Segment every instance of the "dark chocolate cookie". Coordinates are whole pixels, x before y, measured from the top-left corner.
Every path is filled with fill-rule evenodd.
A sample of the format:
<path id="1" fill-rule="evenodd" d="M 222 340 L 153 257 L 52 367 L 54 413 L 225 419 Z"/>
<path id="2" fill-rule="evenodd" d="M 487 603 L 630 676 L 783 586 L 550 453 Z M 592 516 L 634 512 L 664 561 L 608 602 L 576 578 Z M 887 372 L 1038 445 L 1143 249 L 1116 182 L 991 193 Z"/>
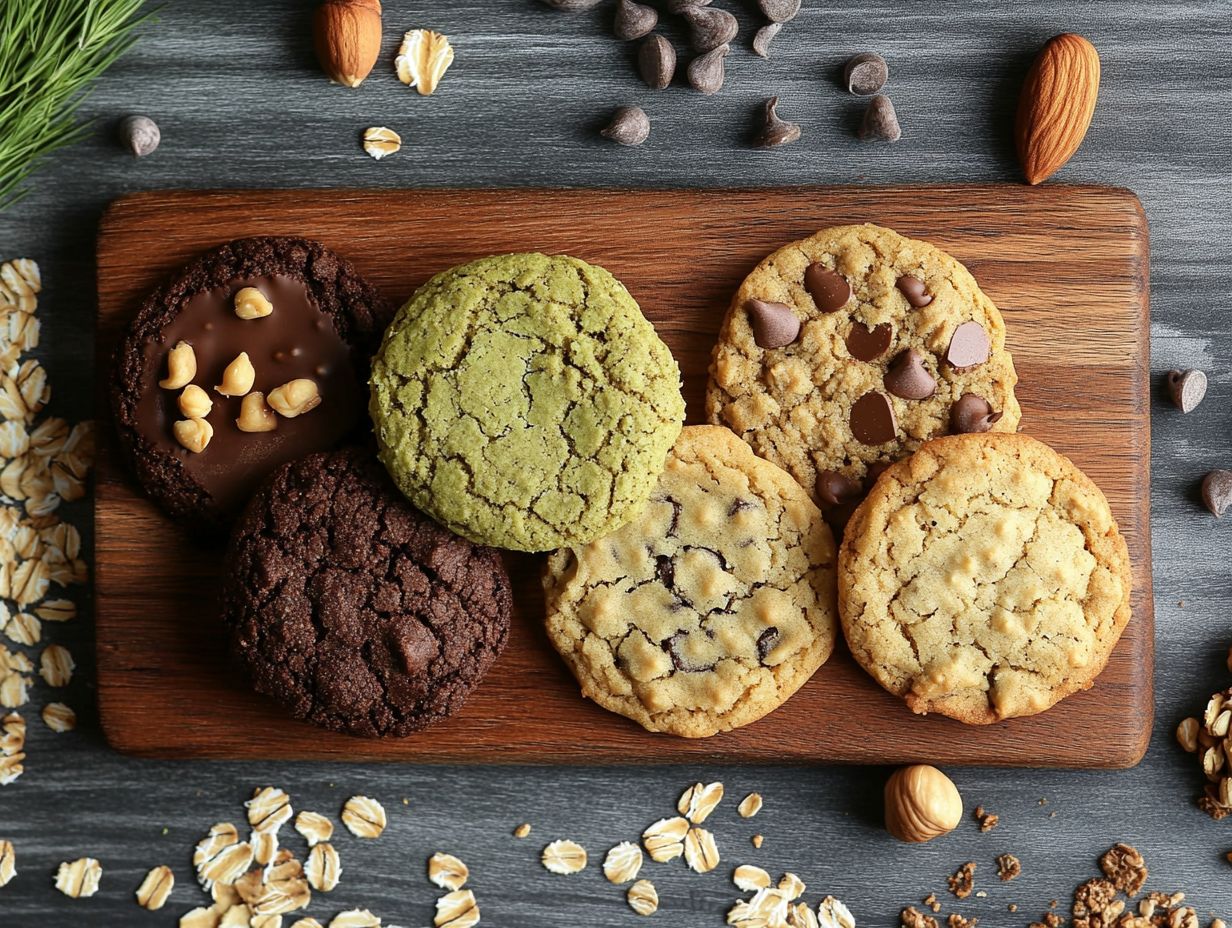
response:
<path id="1" fill-rule="evenodd" d="M 320 243 L 296 238 L 261 237 L 236 240 L 200 256 L 147 297 L 118 347 L 110 391 L 120 442 L 138 478 L 150 497 L 172 516 L 214 530 L 225 527 L 264 478 L 282 463 L 333 447 L 367 426 L 365 385 L 369 360 L 393 312 L 378 293 L 352 266 Z"/>
<path id="2" fill-rule="evenodd" d="M 313 455 L 280 467 L 256 493 L 236 525 L 228 551 L 223 612 L 236 653 L 247 666 L 256 689 L 279 700 L 295 716 L 333 730 L 369 737 L 402 736 L 453 715 L 501 652 L 507 638 L 512 599 L 509 579 L 499 554 L 453 535 L 409 506 L 370 451 L 354 448 Z"/>

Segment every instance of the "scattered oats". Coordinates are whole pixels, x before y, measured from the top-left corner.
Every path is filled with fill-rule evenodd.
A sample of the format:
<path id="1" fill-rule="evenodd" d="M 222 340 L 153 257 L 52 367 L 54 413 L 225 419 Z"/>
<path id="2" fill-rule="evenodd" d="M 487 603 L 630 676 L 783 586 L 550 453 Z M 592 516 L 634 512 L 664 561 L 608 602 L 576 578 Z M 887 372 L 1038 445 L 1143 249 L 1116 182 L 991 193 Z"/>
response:
<path id="1" fill-rule="evenodd" d="M 0 786 L 8 786 L 21 776 L 24 771 L 26 727 L 24 719 L 18 713 L 9 713 L 0 720 Z"/>
<path id="2" fill-rule="evenodd" d="M 0 707 L 11 709 L 19 708 L 25 705 L 29 699 L 28 687 L 30 682 L 28 678 L 17 672 L 10 672 L 0 679 Z"/>
<path id="3" fill-rule="evenodd" d="M 231 907 L 223 912 L 218 923 L 218 928 L 251 928 L 252 913 L 247 905 L 239 904 Z"/>
<path id="4" fill-rule="evenodd" d="M 256 864 L 263 866 L 270 864 L 275 858 L 279 849 L 278 835 L 274 832 L 254 830 L 251 834 L 250 841 L 253 851 L 253 859 Z"/>
<path id="5" fill-rule="evenodd" d="M 240 842 L 237 829 L 231 823 L 221 823 L 212 827 L 208 834 L 199 842 L 194 851 L 193 860 L 199 882 L 208 893 L 215 884 L 231 885 L 246 874 L 253 862 L 253 848 L 246 842 Z"/>
<path id="6" fill-rule="evenodd" d="M 343 912 L 333 918 L 329 924 L 329 928 L 381 928 L 381 919 L 365 909 L 355 909 Z"/>
<path id="7" fill-rule="evenodd" d="M 265 916 L 280 915 L 304 908 L 311 902 L 311 893 L 304 869 L 299 862 L 289 850 L 283 849 L 265 870 L 255 869 L 249 873 L 249 877 L 255 877 L 256 887 L 244 887 L 237 881 L 236 888 L 252 910 L 253 915 Z M 245 888 L 256 890 L 253 895 L 245 895 Z M 315 851 L 329 845 L 320 845 Z"/>
<path id="8" fill-rule="evenodd" d="M 435 904 L 436 910 L 434 921 L 435 928 L 472 928 L 480 922 L 480 912 L 472 890 L 457 890 L 440 897 Z"/>
<path id="9" fill-rule="evenodd" d="M 69 651 L 61 645 L 53 644 L 43 650 L 40 656 L 40 674 L 48 685 L 54 687 L 63 687 L 68 685 L 71 680 L 76 665 Z"/>
<path id="10" fill-rule="evenodd" d="M 759 849 L 763 846 L 764 838 L 761 834 L 755 834 L 750 839 L 752 844 L 755 849 Z"/>
<path id="11" fill-rule="evenodd" d="M 583 847 L 573 841 L 565 840 L 556 840 L 547 845 L 542 852 L 541 859 L 543 866 L 551 872 L 562 875 L 569 875 L 579 872 L 587 866 L 587 853 Z"/>
<path id="12" fill-rule="evenodd" d="M 513 832 L 514 836 L 519 839 L 527 837 L 531 834 L 532 828 L 529 823 L 522 823 L 515 828 Z"/>
<path id="13" fill-rule="evenodd" d="M 290 928 L 323 928 L 319 921 L 311 917 L 307 917 L 298 920 L 291 925 Z"/>
<path id="14" fill-rule="evenodd" d="M 758 793 L 754 792 L 747 795 L 740 803 L 738 807 L 738 814 L 743 818 L 749 818 L 753 817 L 760 812 L 763 806 L 763 797 Z"/>
<path id="15" fill-rule="evenodd" d="M 314 846 L 311 850 L 304 868 L 308 882 L 313 889 L 323 892 L 331 892 L 338 884 L 342 868 L 337 850 L 329 843 L 322 843 Z"/>
<path id="16" fill-rule="evenodd" d="M 820 928 L 855 928 L 856 922 L 854 916 L 846 905 L 831 895 L 827 895 L 818 905 L 818 916 Z"/>
<path id="17" fill-rule="evenodd" d="M 70 898 L 90 897 L 94 895 L 98 888 L 102 872 L 101 866 L 95 858 L 86 857 L 70 862 L 62 862 L 59 866 L 55 879 L 55 888 Z"/>
<path id="18" fill-rule="evenodd" d="M 347 800 L 341 814 L 342 821 L 351 833 L 358 837 L 372 839 L 378 838 L 383 832 L 387 823 L 386 813 L 382 805 L 376 800 L 363 796 L 354 796 Z"/>
<path id="19" fill-rule="evenodd" d="M 251 799 L 245 803 L 249 823 L 255 831 L 262 832 L 277 833 L 281 826 L 291 819 L 293 812 L 289 796 L 283 790 L 272 787 L 265 787 L 255 790 Z"/>
<path id="20" fill-rule="evenodd" d="M 719 782 L 708 784 L 697 783 L 685 790 L 678 801 L 677 808 L 681 815 L 685 816 L 690 822 L 696 825 L 702 824 L 714 810 L 722 799 L 724 790 L 723 784 Z"/>
<path id="21" fill-rule="evenodd" d="M 139 905 L 150 911 L 156 911 L 162 908 L 167 901 L 174 886 L 174 875 L 169 867 L 162 865 L 150 870 L 139 887 L 136 891 L 136 899 Z"/>
<path id="22" fill-rule="evenodd" d="M 315 812 L 303 811 L 296 818 L 294 827 L 305 839 L 310 847 L 327 842 L 332 838 L 334 827 L 331 821 L 325 816 Z"/>
<path id="23" fill-rule="evenodd" d="M 393 130 L 386 127 L 370 127 L 363 132 L 363 148 L 373 159 L 378 161 L 400 150 L 402 142 L 400 135 Z"/>
<path id="24" fill-rule="evenodd" d="M 799 876 L 793 873 L 789 872 L 783 875 L 780 880 L 777 887 L 786 897 L 790 901 L 794 901 L 805 893 L 806 886 Z"/>
<path id="25" fill-rule="evenodd" d="M 659 900 L 656 888 L 651 881 L 644 879 L 639 879 L 629 887 L 626 897 L 629 905 L 635 913 L 644 916 L 649 916 L 657 912 Z"/>
<path id="26" fill-rule="evenodd" d="M 466 883 L 469 876 L 469 871 L 465 863 L 455 856 L 441 852 L 435 852 L 428 862 L 428 877 L 431 882 L 440 888 L 453 891 L 460 890 Z"/>
<path id="27" fill-rule="evenodd" d="M 241 897 L 235 886 L 216 883 L 208 890 L 214 903 L 213 910 L 218 915 L 242 901 Z"/>
<path id="28" fill-rule="evenodd" d="M 180 928 L 217 928 L 219 915 L 210 908 L 198 907 L 181 916 L 178 924 Z"/>
<path id="29" fill-rule="evenodd" d="M 14 845 L 8 840 L 0 839 L 0 887 L 4 887 L 16 876 L 15 851 Z"/>
<path id="30" fill-rule="evenodd" d="M 17 644 L 33 647 L 39 643 L 41 636 L 41 621 L 30 613 L 19 612 L 10 616 L 3 626 L 4 635 Z M 4 608 L 1 603 L 0 608 Z"/>
<path id="31" fill-rule="evenodd" d="M 786 925 L 789 909 L 789 901 L 781 891 L 774 887 L 767 887 L 757 891 L 751 899 L 738 901 L 727 913 L 726 924 L 746 928 L 768 928 L 772 925 L 777 926 Z"/>
<path id="32" fill-rule="evenodd" d="M 454 52 L 447 36 L 428 29 L 419 29 L 406 32 L 395 61 L 395 69 L 400 80 L 409 87 L 417 89 L 421 95 L 431 95 L 454 60 Z"/>
<path id="33" fill-rule="evenodd" d="M 611 848 L 606 855 L 603 865 L 603 872 L 608 881 L 615 884 L 622 884 L 636 879 L 643 864 L 643 855 L 640 847 L 632 842 L 625 841 Z"/>
<path id="34" fill-rule="evenodd" d="M 772 881 L 769 873 L 760 867 L 745 864 L 735 868 L 732 877 L 733 882 L 741 891 L 752 892 L 770 886 Z"/>
<path id="35" fill-rule="evenodd" d="M 250 916 L 249 928 L 281 928 L 282 924 L 282 915 L 261 915 L 254 913 Z"/>
<path id="36" fill-rule="evenodd" d="M 788 910 L 787 921 L 788 928 L 820 928 L 819 918 L 809 907 L 806 903 L 801 902 L 792 904 Z"/>
<path id="37" fill-rule="evenodd" d="M 713 834 L 704 828 L 696 827 L 689 829 L 685 837 L 684 844 L 684 855 L 687 865 L 697 873 L 707 873 L 714 869 L 721 860 Z"/>
<path id="38" fill-rule="evenodd" d="M 35 614 L 44 621 L 57 622 L 65 622 L 74 619 L 77 614 L 77 608 L 73 601 L 66 599 L 52 599 L 44 602 L 35 609 Z"/>
<path id="39" fill-rule="evenodd" d="M 647 828 L 642 835 L 642 843 L 652 860 L 659 862 L 667 862 L 684 854 L 684 840 L 689 830 L 689 822 L 684 817 L 662 818 Z"/>

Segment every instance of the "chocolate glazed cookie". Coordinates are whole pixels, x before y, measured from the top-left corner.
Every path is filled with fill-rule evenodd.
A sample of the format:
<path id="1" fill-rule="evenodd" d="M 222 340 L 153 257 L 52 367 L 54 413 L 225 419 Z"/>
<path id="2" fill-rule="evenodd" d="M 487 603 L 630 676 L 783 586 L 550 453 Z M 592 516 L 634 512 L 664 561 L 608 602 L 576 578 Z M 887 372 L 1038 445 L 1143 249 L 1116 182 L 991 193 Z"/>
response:
<path id="1" fill-rule="evenodd" d="M 200 256 L 146 298 L 118 347 L 111 379 L 111 397 L 120 444 L 147 494 L 171 516 L 214 531 L 224 527 L 265 477 L 279 465 L 312 452 L 328 449 L 366 427 L 364 386 L 369 360 L 393 312 L 374 289 L 350 264 L 319 243 L 299 238 L 239 239 Z"/>
<path id="2" fill-rule="evenodd" d="M 508 632 L 512 600 L 509 580 L 499 554 L 453 535 L 409 506 L 370 451 L 356 448 L 310 456 L 281 467 L 255 495 L 236 525 L 227 557 L 223 618 L 231 633 L 234 651 L 250 672 L 255 689 L 278 700 L 296 717 L 332 730 L 368 737 L 402 736 L 453 715 L 503 650 Z"/>

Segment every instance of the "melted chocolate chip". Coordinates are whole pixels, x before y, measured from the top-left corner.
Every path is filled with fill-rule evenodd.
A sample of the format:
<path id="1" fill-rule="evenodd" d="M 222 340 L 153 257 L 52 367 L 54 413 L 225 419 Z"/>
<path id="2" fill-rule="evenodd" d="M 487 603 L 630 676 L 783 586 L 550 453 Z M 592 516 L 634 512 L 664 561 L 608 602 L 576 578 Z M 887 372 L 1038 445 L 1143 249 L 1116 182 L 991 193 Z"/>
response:
<path id="1" fill-rule="evenodd" d="M 663 641 L 660 645 L 669 656 L 676 670 L 686 672 L 705 672 L 713 669 L 713 665 L 697 665 L 690 662 L 683 652 L 683 647 L 689 637 L 689 633 L 681 629 Z"/>
<path id="2" fill-rule="evenodd" d="M 913 276 L 903 276 L 898 279 L 896 283 L 897 288 L 904 296 L 913 308 L 922 308 L 928 306 L 933 300 L 933 295 L 927 292 L 925 282 Z"/>
<path id="3" fill-rule="evenodd" d="M 682 504 L 677 500 L 670 496 L 666 496 L 661 499 L 672 507 L 672 517 L 666 534 L 669 537 L 676 537 L 678 531 L 680 518 L 682 511 Z"/>
<path id="4" fill-rule="evenodd" d="M 892 404 L 888 396 L 877 391 L 870 391 L 858 399 L 851 409 L 850 424 L 853 434 L 858 440 L 867 445 L 880 445 L 894 440 L 897 432 L 897 424 Z"/>
<path id="5" fill-rule="evenodd" d="M 656 577 L 663 586 L 675 594 L 674 585 L 674 563 L 671 557 L 665 555 L 656 556 Z"/>
<path id="6" fill-rule="evenodd" d="M 727 514 L 729 518 L 734 516 L 741 511 L 755 508 L 753 503 L 744 499 L 736 499 L 730 506 Z"/>
<path id="7" fill-rule="evenodd" d="M 893 462 L 887 461 L 879 461 L 868 464 L 865 480 L 865 487 L 866 491 L 871 491 L 877 480 L 882 474 L 892 466 Z"/>
<path id="8" fill-rule="evenodd" d="M 800 329 L 800 322 L 791 306 L 781 303 L 751 299 L 745 302 L 745 308 L 756 344 L 763 349 L 773 349 L 785 347 L 795 342 L 798 337 Z"/>
<path id="9" fill-rule="evenodd" d="M 979 433 L 986 432 L 1002 418 L 1002 413 L 993 411 L 991 406 L 987 400 L 974 394 L 965 393 L 952 405 L 950 419 L 951 431 L 956 434 Z"/>
<path id="10" fill-rule="evenodd" d="M 900 398 L 910 400 L 924 400 L 934 395 L 936 388 L 936 381 L 927 369 L 923 355 L 914 349 L 908 349 L 897 356 L 884 374 L 884 384 L 888 392 Z"/>
<path id="11" fill-rule="evenodd" d="M 777 645 L 781 636 L 777 627 L 770 627 L 763 631 L 757 640 L 757 649 L 759 661 L 764 664 L 768 656 Z"/>
<path id="12" fill-rule="evenodd" d="M 863 487 L 859 482 L 839 472 L 831 470 L 823 470 L 817 475 L 816 493 L 822 509 L 830 509 L 851 503 L 859 499 L 863 493 Z"/>
<path id="13" fill-rule="evenodd" d="M 955 369 L 961 371 L 975 367 L 987 361 L 990 355 L 990 340 L 984 328 L 977 322 L 971 321 L 962 324 L 956 329 L 946 353 L 946 362 Z"/>
<path id="14" fill-rule="evenodd" d="M 826 313 L 834 312 L 846 305 L 851 300 L 852 292 L 850 285 L 846 279 L 836 272 L 819 263 L 813 263 L 808 266 L 804 274 L 804 283 L 819 310 Z"/>
<path id="15" fill-rule="evenodd" d="M 881 356 L 889 348 L 892 338 L 892 327 L 889 323 L 880 324 L 871 329 L 860 322 L 854 322 L 852 328 L 847 337 L 846 344 L 849 352 L 853 358 L 862 361 L 870 362 Z"/>

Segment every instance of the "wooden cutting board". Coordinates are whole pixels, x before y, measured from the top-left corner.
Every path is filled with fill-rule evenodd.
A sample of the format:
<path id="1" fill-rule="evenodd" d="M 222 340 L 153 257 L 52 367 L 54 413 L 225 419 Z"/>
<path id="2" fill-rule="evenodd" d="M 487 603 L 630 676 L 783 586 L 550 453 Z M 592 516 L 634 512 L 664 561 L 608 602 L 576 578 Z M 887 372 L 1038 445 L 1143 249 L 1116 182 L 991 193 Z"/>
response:
<path id="1" fill-rule="evenodd" d="M 624 281 L 681 363 L 691 423 L 699 421 L 710 350 L 732 291 L 761 258 L 780 245 L 833 224 L 872 221 L 933 242 L 965 263 L 1006 316 L 1010 349 L 1021 377 L 1022 428 L 1070 455 L 1106 491 L 1129 545 L 1134 568 L 1133 619 L 1096 686 L 1040 716 L 977 729 L 937 717 L 916 717 L 864 675 L 842 648 L 786 706 L 747 728 L 697 742 L 651 733 L 584 700 L 541 631 L 540 557 L 510 556 L 517 607 L 508 649 L 458 717 L 404 740 L 377 742 L 330 734 L 285 718 L 273 703 L 249 693 L 241 673 L 228 664 L 216 607 L 220 554 L 198 546 L 142 498 L 120 463 L 106 428 L 99 462 L 96 510 L 98 679 L 104 731 L 116 749 L 145 756 L 495 763 L 839 762 L 1114 767 L 1135 765 L 1145 751 L 1152 721 L 1153 626 L 1149 530 L 1148 233 L 1140 203 L 1125 190 L 1081 187 L 951 187 L 658 191 L 488 190 L 155 192 L 125 198 L 112 205 L 102 223 L 98 252 L 100 370 L 105 370 L 115 338 L 149 288 L 195 253 L 231 238 L 263 233 L 318 238 L 351 260 L 392 298 L 401 301 L 436 271 L 486 254 L 528 250 L 568 253 L 607 267 Z"/>

